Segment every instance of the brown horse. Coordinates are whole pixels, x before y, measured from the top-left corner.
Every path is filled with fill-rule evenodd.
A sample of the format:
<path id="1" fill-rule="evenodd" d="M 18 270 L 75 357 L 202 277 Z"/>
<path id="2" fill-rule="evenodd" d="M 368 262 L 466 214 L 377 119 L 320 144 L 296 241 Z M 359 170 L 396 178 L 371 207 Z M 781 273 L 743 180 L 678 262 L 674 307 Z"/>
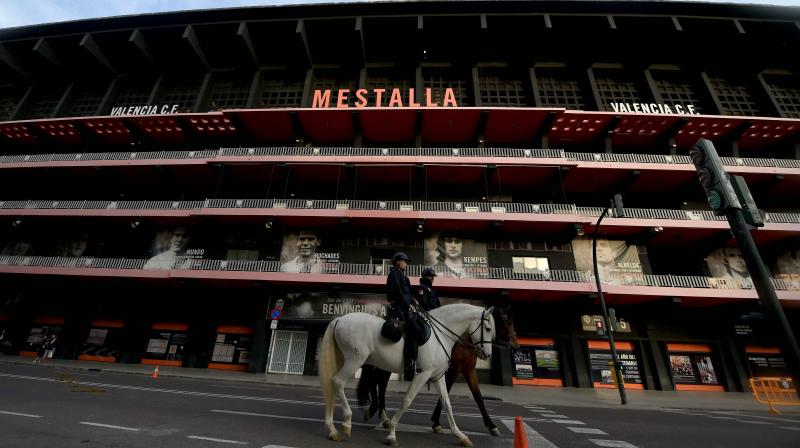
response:
<path id="1" fill-rule="evenodd" d="M 452 388 L 456 377 L 460 372 L 464 377 L 481 412 L 484 424 L 492 435 L 499 436 L 500 432 L 487 413 L 479 386 L 476 372 L 477 354 L 474 349 L 464 344 L 455 344 L 451 354 L 451 363 L 445 377 L 448 391 Z M 391 373 L 364 364 L 357 388 L 359 406 L 369 404 L 364 413 L 364 420 L 368 420 L 379 411 L 384 427 L 388 425 L 388 417 L 385 411 L 385 393 Z M 495 307 L 494 316 L 498 339 L 513 348 L 518 348 L 517 336 L 512 319 L 509 314 L 509 307 L 503 308 Z M 439 419 L 442 407 L 439 400 L 431 418 L 433 432 L 443 432 Z"/>

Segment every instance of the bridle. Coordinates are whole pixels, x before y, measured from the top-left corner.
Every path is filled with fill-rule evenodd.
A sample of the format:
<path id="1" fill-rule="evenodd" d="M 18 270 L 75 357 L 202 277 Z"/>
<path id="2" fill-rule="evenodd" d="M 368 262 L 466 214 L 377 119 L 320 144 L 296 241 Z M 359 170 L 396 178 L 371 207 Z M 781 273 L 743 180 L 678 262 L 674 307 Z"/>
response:
<path id="1" fill-rule="evenodd" d="M 457 334 L 448 328 L 425 310 L 420 311 L 429 321 L 432 327 L 441 330 L 447 330 L 440 332 L 453 342 L 475 351 L 477 356 L 482 359 L 488 358 L 483 352 L 482 346 L 486 343 L 484 329 L 484 322 L 488 322 L 485 309 L 483 309 L 480 320 L 477 327 L 469 333 L 470 341 L 465 341 L 462 335 Z M 437 340 L 444 351 L 449 361 L 451 361 L 450 354 L 444 347 L 436 331 L 432 331 Z M 475 343 L 471 342 L 472 336 L 479 330 L 481 331 L 479 342 Z"/>

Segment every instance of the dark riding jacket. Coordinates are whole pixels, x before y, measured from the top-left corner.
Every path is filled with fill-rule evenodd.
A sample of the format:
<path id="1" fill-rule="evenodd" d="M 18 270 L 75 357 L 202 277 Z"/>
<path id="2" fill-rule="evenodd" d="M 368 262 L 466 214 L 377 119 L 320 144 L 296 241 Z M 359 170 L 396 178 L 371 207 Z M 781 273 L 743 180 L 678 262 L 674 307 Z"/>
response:
<path id="1" fill-rule="evenodd" d="M 417 298 L 417 300 L 423 310 L 430 311 L 437 308 L 441 306 L 440 302 L 437 295 L 430 284 L 426 284 L 422 278 L 420 282 Z"/>
<path id="2" fill-rule="evenodd" d="M 414 300 L 412 296 L 410 282 L 403 272 L 396 267 L 392 266 L 387 278 L 387 294 L 389 302 L 395 305 L 402 311 L 404 316 L 408 316 L 410 305 L 414 303 Z"/>

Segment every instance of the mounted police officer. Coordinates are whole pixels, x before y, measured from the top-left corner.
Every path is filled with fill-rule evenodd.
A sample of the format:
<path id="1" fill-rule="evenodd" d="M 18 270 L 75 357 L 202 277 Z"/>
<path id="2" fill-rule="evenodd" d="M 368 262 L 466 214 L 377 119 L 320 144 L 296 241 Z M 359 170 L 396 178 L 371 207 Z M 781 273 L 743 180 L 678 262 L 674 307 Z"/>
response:
<path id="1" fill-rule="evenodd" d="M 441 306 L 437 295 L 432 287 L 434 278 L 436 275 L 435 271 L 431 268 L 425 268 L 422 273 L 419 281 L 420 285 L 418 292 L 417 300 L 422 309 L 426 311 L 430 311 Z"/>
<path id="2" fill-rule="evenodd" d="M 412 293 L 410 282 L 404 272 L 411 260 L 404 252 L 397 252 L 392 258 L 392 265 L 387 278 L 387 293 L 390 304 L 401 312 L 404 320 L 404 331 L 405 335 L 404 350 L 404 377 L 406 381 L 410 381 L 416 372 L 416 360 L 418 351 L 417 340 L 420 333 L 412 307 L 417 305 Z"/>

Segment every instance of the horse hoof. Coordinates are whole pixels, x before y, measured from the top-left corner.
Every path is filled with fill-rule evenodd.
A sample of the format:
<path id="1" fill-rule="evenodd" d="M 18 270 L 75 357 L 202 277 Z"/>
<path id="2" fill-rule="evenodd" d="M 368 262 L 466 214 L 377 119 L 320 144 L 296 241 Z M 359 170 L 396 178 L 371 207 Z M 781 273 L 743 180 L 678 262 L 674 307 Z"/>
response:
<path id="1" fill-rule="evenodd" d="M 464 438 L 459 440 L 459 444 L 462 446 L 467 447 L 473 447 L 473 443 L 471 441 L 468 437 L 464 437 Z"/>
<path id="2" fill-rule="evenodd" d="M 398 442 L 397 442 L 396 438 L 388 437 L 384 439 L 384 443 L 389 446 L 395 447 L 399 446 Z"/>
<path id="3" fill-rule="evenodd" d="M 498 428 L 494 427 L 490 429 L 490 434 L 493 436 L 500 436 L 501 434 Z"/>
<path id="4" fill-rule="evenodd" d="M 351 437 L 352 427 L 353 426 L 347 426 L 343 425 L 342 428 L 342 432 L 347 436 L 345 437 L 349 438 Z"/>
<path id="5" fill-rule="evenodd" d="M 433 425 L 432 428 L 434 433 L 443 433 L 444 431 L 443 427 L 440 425 Z"/>
<path id="6" fill-rule="evenodd" d="M 329 440 L 334 441 L 339 441 L 339 436 L 337 432 L 331 432 L 329 435 Z"/>

